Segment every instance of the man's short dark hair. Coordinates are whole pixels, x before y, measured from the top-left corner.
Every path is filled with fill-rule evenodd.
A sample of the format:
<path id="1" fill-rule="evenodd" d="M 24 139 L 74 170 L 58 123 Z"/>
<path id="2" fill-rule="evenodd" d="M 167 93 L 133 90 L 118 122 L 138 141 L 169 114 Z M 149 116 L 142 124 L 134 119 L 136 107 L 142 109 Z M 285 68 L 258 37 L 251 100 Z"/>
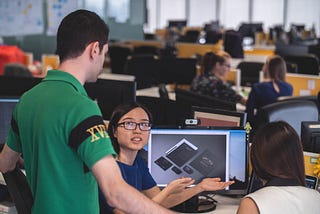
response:
<path id="1" fill-rule="evenodd" d="M 96 13 L 85 10 L 78 10 L 69 14 L 62 20 L 58 29 L 57 36 L 57 47 L 56 54 L 58 54 L 61 62 L 65 61 L 67 59 L 74 58 L 80 56 L 88 45 L 92 42 L 99 41 L 99 47 L 102 52 L 103 47 L 108 41 L 109 28 L 106 24 Z"/>

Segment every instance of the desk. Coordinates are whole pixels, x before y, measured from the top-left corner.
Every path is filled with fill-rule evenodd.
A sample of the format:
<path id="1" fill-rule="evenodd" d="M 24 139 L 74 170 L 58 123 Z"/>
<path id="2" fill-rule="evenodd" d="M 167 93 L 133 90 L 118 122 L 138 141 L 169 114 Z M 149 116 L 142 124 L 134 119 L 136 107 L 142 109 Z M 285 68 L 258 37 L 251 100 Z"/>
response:
<path id="1" fill-rule="evenodd" d="M 234 198 L 226 196 L 217 195 L 213 198 L 218 202 L 217 205 L 216 210 L 207 213 L 218 214 L 232 214 L 236 213 L 237 210 L 241 200 L 241 198 Z"/>
<path id="2" fill-rule="evenodd" d="M 239 206 L 241 199 L 242 198 L 236 198 L 225 196 L 220 195 L 216 195 L 213 197 L 217 202 L 216 209 L 212 211 L 208 212 L 205 213 L 209 214 L 235 214 Z"/>

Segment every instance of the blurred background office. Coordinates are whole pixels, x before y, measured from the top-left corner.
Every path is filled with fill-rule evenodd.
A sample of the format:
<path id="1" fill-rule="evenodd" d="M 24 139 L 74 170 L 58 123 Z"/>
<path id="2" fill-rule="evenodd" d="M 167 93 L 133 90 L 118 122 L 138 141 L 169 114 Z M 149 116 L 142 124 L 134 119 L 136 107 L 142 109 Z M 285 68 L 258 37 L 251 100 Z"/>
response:
<path id="1" fill-rule="evenodd" d="M 316 0 L 270 0 L 266 2 L 262 0 L 159 0 L 66 0 L 62 1 L 50 0 L 1 0 L 0 5 L 0 34 L 4 44 L 17 45 L 25 51 L 34 53 L 34 58 L 40 60 L 42 53 L 54 53 L 56 27 L 63 16 L 74 9 L 83 8 L 95 11 L 107 22 L 111 30 L 110 36 L 111 40 L 124 40 L 133 39 L 142 40 L 146 38 L 160 39 L 156 32 L 167 27 L 170 21 L 179 20 L 184 22 L 186 26 L 205 29 L 205 31 L 200 31 L 195 42 L 205 43 L 205 34 L 213 31 L 226 30 L 240 31 L 247 35 L 252 34 L 252 29 L 266 33 L 272 40 L 275 36 L 285 43 L 293 42 L 298 44 L 302 43 L 310 45 L 319 42 L 315 38 L 319 37 L 320 27 L 320 1 Z M 244 44 L 252 44 L 250 38 L 246 39 Z M 247 23 L 255 24 L 248 28 Z M 282 34 L 283 30 L 288 34 Z"/>

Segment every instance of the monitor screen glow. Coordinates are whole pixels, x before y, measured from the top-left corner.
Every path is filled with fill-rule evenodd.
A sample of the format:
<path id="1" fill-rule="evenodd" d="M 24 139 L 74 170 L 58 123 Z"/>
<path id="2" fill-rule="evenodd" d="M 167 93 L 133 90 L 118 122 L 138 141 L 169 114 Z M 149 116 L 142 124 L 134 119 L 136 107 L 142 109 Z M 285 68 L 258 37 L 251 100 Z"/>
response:
<path id="1" fill-rule="evenodd" d="M 233 194 L 245 194 L 247 189 L 248 180 L 247 175 L 247 146 L 245 129 L 225 129 L 152 129 L 150 135 L 148 146 L 148 166 L 151 173 L 158 185 L 162 187 L 166 185 L 173 180 L 182 176 L 186 177 L 190 177 L 196 180 L 198 184 L 203 178 L 210 177 L 220 177 L 223 181 L 236 180 L 235 184 L 220 193 Z"/>

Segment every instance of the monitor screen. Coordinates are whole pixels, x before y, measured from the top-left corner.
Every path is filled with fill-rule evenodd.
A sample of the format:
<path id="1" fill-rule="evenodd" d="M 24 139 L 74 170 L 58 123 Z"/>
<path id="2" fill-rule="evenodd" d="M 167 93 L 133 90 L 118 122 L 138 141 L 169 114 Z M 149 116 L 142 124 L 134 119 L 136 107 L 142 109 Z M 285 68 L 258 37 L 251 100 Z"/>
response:
<path id="1" fill-rule="evenodd" d="M 84 86 L 89 96 L 94 100 L 96 100 L 102 113 L 104 119 L 109 120 L 113 111 L 118 105 L 123 104 L 129 102 L 135 101 L 136 97 L 136 82 L 134 81 L 110 80 L 112 79 L 99 79 L 93 83 L 86 83 Z"/>
<path id="2" fill-rule="evenodd" d="M 168 23 L 168 27 L 175 27 L 179 29 L 183 29 L 181 28 L 187 26 L 187 20 L 169 20 Z"/>
<path id="3" fill-rule="evenodd" d="M 165 186 L 174 179 L 182 177 L 180 176 L 195 178 L 195 183 L 199 183 L 203 178 L 210 177 L 219 177 L 224 181 L 235 180 L 235 183 L 225 190 L 220 193 L 231 194 L 246 194 L 248 181 L 247 176 L 247 148 L 246 133 L 244 129 L 230 128 L 225 127 L 221 129 L 171 129 L 162 129 L 152 128 L 148 144 L 148 164 L 150 172 L 159 186 Z"/>
<path id="4" fill-rule="evenodd" d="M 303 146 L 303 150 L 306 151 L 316 153 L 320 153 L 320 121 L 304 121 L 302 122 L 301 123 L 301 139 Z"/>
<path id="5" fill-rule="evenodd" d="M 197 107 L 193 106 L 192 108 L 194 115 L 194 119 L 200 120 L 200 122 L 199 126 L 223 126 L 232 127 L 232 126 L 236 127 L 240 127 L 240 126 L 244 127 L 246 122 L 246 113 L 242 112 L 223 110 L 204 107 Z"/>
<path id="6" fill-rule="evenodd" d="M 7 135 L 11 124 L 12 113 L 19 99 L 15 97 L 0 97 L 0 139 L 0 144 L 4 144 L 6 140 Z"/>

